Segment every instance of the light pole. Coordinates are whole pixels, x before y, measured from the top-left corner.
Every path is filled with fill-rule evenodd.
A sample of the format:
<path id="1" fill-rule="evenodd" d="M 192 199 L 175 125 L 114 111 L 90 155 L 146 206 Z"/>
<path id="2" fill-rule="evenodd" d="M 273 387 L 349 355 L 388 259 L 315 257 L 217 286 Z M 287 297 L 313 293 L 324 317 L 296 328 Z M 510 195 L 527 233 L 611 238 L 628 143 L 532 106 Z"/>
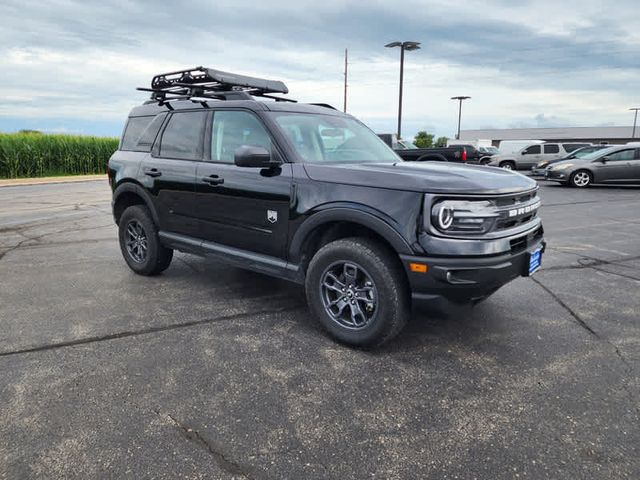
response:
<path id="1" fill-rule="evenodd" d="M 635 111 L 634 117 L 634 121 L 632 133 L 632 138 L 635 138 L 636 124 L 637 124 L 638 110 L 640 110 L 640 107 L 629 108 L 630 111 Z"/>
<path id="2" fill-rule="evenodd" d="M 402 138 L 401 137 L 401 127 L 402 107 L 403 85 L 403 74 L 404 54 L 405 50 L 410 51 L 420 49 L 420 42 L 408 41 L 401 42 L 397 41 L 389 43 L 384 46 L 388 48 L 400 47 L 401 52 L 400 59 L 400 71 L 399 94 L 398 120 L 397 135 L 398 139 Z"/>
<path id="3" fill-rule="evenodd" d="M 456 139 L 460 139 L 461 114 L 462 103 L 463 101 L 472 98 L 469 96 L 455 96 L 450 98 L 453 100 L 458 100 L 459 102 L 459 106 L 458 125 Z"/>

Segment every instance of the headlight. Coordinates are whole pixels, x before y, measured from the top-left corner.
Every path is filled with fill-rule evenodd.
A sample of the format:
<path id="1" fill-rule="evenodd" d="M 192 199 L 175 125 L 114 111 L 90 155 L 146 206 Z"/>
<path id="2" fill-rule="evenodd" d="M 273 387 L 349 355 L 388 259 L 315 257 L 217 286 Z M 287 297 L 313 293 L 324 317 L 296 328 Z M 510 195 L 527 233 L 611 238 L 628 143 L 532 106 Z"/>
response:
<path id="1" fill-rule="evenodd" d="M 432 223 L 438 230 L 448 233 L 483 233 L 487 232 L 491 229 L 496 217 L 499 215 L 494 204 L 490 201 L 444 200 L 434 205 L 432 209 L 431 216 Z"/>
<path id="2" fill-rule="evenodd" d="M 545 161 L 541 162 L 537 164 L 537 168 L 542 168 L 546 167 L 549 163 L 548 161 Z"/>
<path id="3" fill-rule="evenodd" d="M 556 165 L 552 167 L 551 166 L 552 170 L 564 170 L 574 166 L 574 164 L 570 163 L 567 164 L 564 164 Z"/>

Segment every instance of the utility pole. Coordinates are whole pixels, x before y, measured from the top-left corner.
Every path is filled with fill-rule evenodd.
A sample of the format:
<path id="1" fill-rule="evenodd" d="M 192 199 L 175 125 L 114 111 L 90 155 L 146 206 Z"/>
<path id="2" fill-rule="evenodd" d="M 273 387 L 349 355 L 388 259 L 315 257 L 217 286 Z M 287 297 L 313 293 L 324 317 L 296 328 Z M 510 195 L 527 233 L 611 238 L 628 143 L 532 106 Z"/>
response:
<path id="1" fill-rule="evenodd" d="M 634 117 L 634 121 L 632 133 L 632 138 L 635 138 L 636 127 L 638 114 L 638 110 L 640 110 L 640 107 L 629 108 L 630 111 L 635 111 Z"/>
<path id="2" fill-rule="evenodd" d="M 344 67 L 344 103 L 343 110 L 346 114 L 347 108 L 347 90 L 348 86 L 347 82 L 348 78 L 348 49 L 345 48 Z"/>
<path id="3" fill-rule="evenodd" d="M 388 48 L 400 47 L 401 51 L 400 58 L 400 73 L 399 96 L 398 117 L 397 134 L 397 138 L 400 139 L 401 137 L 401 126 L 402 108 L 403 86 L 403 76 L 404 54 L 405 50 L 410 51 L 420 49 L 420 42 L 406 41 L 403 42 L 395 41 L 384 46 Z"/>
<path id="4" fill-rule="evenodd" d="M 452 100 L 458 100 L 459 102 L 459 107 L 458 124 L 456 138 L 459 141 L 460 137 L 461 115 L 462 101 L 472 98 L 469 96 L 454 96 L 456 97 L 451 97 Z"/>

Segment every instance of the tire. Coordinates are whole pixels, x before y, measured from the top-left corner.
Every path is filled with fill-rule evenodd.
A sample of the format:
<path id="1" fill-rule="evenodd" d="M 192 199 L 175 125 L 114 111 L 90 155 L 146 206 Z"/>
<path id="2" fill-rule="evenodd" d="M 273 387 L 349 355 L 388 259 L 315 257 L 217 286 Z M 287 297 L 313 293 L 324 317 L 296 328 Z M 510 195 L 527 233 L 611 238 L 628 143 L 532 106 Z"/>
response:
<path id="1" fill-rule="evenodd" d="M 306 295 L 311 311 L 322 327 L 336 340 L 349 345 L 361 347 L 372 347 L 381 345 L 395 337 L 403 328 L 409 320 L 411 312 L 409 290 L 405 274 L 394 253 L 377 242 L 365 238 L 356 237 L 333 241 L 321 248 L 312 259 L 308 268 L 305 283 Z"/>
<path id="2" fill-rule="evenodd" d="M 516 167 L 515 162 L 511 161 L 504 161 L 499 164 L 500 168 L 502 168 L 506 170 L 516 170 Z"/>
<path id="3" fill-rule="evenodd" d="M 569 181 L 569 185 L 573 187 L 580 188 L 585 188 L 589 186 L 593 181 L 593 176 L 589 171 L 585 170 L 579 170 L 571 174 Z"/>
<path id="4" fill-rule="evenodd" d="M 130 268 L 137 274 L 148 276 L 156 275 L 169 268 L 173 255 L 173 250 L 165 247 L 159 242 L 158 230 L 147 207 L 140 205 L 135 205 L 127 208 L 122 215 L 119 222 L 119 241 L 122 255 Z"/>

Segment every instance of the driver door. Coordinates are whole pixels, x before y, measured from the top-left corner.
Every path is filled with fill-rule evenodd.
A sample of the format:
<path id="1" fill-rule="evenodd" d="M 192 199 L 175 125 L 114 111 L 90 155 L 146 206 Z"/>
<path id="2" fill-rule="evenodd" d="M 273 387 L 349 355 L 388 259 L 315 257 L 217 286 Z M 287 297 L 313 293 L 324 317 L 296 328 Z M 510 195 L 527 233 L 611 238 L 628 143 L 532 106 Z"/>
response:
<path id="1" fill-rule="evenodd" d="M 536 165 L 542 158 L 542 149 L 541 145 L 537 144 L 538 145 L 532 145 L 524 149 L 521 154 L 518 167 L 528 169 Z"/>
<path id="2" fill-rule="evenodd" d="M 616 183 L 623 182 L 631 178 L 632 170 L 632 162 L 634 161 L 636 149 L 631 148 L 622 150 L 606 155 L 607 161 L 603 163 L 600 158 L 594 162 L 595 182 L 612 183 Z"/>
<path id="3" fill-rule="evenodd" d="M 290 205 L 292 176 L 291 165 L 285 162 L 278 168 L 267 169 L 239 167 L 234 163 L 235 151 L 241 146 L 254 146 L 268 148 L 274 158 L 282 158 L 263 122 L 254 113 L 244 110 L 225 110 L 214 111 L 207 142 L 205 160 L 198 164 L 196 176 L 197 207 L 200 235 L 204 240 L 248 251 L 285 259 Z"/>

